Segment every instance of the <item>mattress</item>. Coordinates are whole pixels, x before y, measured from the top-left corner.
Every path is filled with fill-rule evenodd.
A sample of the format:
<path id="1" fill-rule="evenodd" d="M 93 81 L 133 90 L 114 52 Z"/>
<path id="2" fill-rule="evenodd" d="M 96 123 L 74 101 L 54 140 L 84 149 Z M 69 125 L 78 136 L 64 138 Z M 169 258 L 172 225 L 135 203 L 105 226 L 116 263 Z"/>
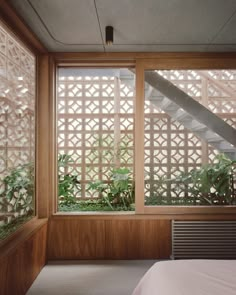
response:
<path id="1" fill-rule="evenodd" d="M 140 281 L 131 295 L 209 295 L 236 295 L 236 260 L 202 260 L 185 260 L 161 261 L 154 264 L 146 273 Z"/>

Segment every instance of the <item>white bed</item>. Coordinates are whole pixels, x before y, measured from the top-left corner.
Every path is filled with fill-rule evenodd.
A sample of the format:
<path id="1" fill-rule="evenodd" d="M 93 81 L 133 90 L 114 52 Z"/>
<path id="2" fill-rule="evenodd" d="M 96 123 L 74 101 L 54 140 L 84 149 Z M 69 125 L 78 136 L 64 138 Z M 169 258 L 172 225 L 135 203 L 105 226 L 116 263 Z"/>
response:
<path id="1" fill-rule="evenodd" d="M 154 264 L 146 273 L 140 281 L 132 294 L 133 295 L 236 295 L 236 260 L 200 260 L 185 260 L 161 261 Z"/>

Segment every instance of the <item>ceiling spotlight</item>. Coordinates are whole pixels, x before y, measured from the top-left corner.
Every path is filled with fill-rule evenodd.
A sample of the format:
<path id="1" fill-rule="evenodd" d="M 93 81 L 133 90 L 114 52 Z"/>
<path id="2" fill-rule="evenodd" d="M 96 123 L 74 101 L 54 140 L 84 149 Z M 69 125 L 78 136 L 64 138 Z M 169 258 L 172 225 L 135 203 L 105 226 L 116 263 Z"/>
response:
<path id="1" fill-rule="evenodd" d="M 106 34 L 106 45 L 112 45 L 113 43 L 113 27 L 111 26 L 106 26 L 106 32 L 105 30 Z"/>

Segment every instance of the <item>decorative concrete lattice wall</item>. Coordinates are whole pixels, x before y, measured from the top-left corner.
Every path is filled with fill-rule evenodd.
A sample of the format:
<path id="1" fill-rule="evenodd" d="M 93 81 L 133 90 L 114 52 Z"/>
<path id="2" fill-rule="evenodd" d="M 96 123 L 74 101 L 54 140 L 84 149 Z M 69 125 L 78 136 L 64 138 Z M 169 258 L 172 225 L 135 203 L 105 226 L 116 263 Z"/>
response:
<path id="1" fill-rule="evenodd" d="M 35 148 L 35 58 L 16 38 L 1 22 L 0 24 L 0 216 L 2 221 L 8 221 L 17 216 L 25 214 L 33 209 L 33 191 L 34 181 L 33 177 Z M 30 187 L 30 192 L 25 189 Z M 28 181 L 32 182 L 27 185 Z"/>
<path id="2" fill-rule="evenodd" d="M 119 81 L 117 77 L 87 76 L 82 76 L 70 77 L 60 76 L 58 83 L 58 153 L 70 155 L 73 162 L 71 163 L 66 171 L 62 167 L 59 173 L 70 173 L 78 175 L 81 183 L 81 191 L 76 194 L 79 198 L 93 197 L 97 197 L 96 193 L 86 191 L 89 183 L 96 180 L 105 181 L 109 181 L 109 177 L 113 168 L 118 167 L 125 167 L 130 169 L 131 174 L 133 173 L 134 141 L 134 91 Z"/>

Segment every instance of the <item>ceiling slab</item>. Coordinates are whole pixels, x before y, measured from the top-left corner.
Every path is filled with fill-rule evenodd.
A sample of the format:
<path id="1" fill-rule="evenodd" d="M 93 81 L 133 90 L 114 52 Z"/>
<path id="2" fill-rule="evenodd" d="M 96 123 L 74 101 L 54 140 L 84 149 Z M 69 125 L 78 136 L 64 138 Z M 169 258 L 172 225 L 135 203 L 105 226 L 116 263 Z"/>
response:
<path id="1" fill-rule="evenodd" d="M 31 6 L 37 13 L 43 23 L 46 27 L 51 37 L 56 41 L 60 43 L 69 45 L 78 44 L 82 44 L 95 45 L 102 44 L 101 39 L 96 13 L 93 0 L 68 0 L 70 1 L 60 0 L 41 1 L 35 0 L 27 0 L 31 5 Z"/>
<path id="2" fill-rule="evenodd" d="M 167 0 L 158 1 L 156 0 L 121 0 L 117 1 L 103 0 L 96 0 L 98 11 L 102 26 L 113 25 L 115 30 L 115 43 L 120 44 L 173 44 L 179 45 L 184 44 L 188 45 L 193 44 L 199 45 L 204 44 L 208 44 L 221 28 L 236 9 L 236 1 L 208 0 Z"/>
<path id="3" fill-rule="evenodd" d="M 79 52 L 83 51 L 90 52 L 103 52 L 104 48 L 96 17 L 95 10 L 92 0 L 68 0 L 67 2 L 62 0 L 39 1 L 35 0 L 10 0 L 12 5 L 49 51 L 62 52 L 62 51 L 69 52 Z"/>
<path id="4" fill-rule="evenodd" d="M 234 51 L 236 47 L 236 0 L 230 0 L 144 0 L 65 0 L 8 0 L 35 33 L 49 51 L 62 52 L 100 52 L 104 51 L 111 52 L 133 51 L 138 52 L 173 52 L 177 52 Z M 104 45 L 105 35 L 105 28 L 108 24 L 114 27 L 114 46 L 108 46 Z"/>
<path id="5" fill-rule="evenodd" d="M 213 43 L 222 44 L 236 44 L 236 12 L 218 34 L 214 40 L 213 39 Z"/>

